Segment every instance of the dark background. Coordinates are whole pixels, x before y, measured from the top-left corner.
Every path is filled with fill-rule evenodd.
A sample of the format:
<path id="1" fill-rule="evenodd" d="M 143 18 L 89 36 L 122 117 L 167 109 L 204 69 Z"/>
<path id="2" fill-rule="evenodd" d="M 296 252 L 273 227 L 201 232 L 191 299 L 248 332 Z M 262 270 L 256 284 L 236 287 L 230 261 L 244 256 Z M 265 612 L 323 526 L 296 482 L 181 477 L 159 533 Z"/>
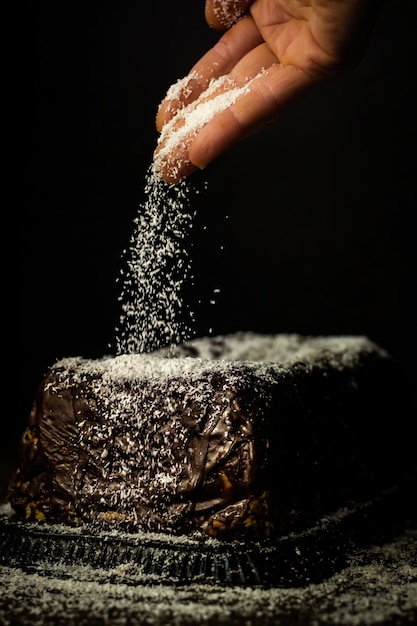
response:
<path id="1" fill-rule="evenodd" d="M 413 0 L 388 0 L 383 7 L 365 55 L 356 69 L 305 97 L 284 115 L 280 124 L 237 145 L 202 172 L 193 173 L 192 184 L 200 189 L 194 233 L 194 267 L 202 304 L 197 313 L 197 335 L 243 330 L 321 334 L 366 334 L 394 355 L 412 386 L 416 372 L 415 294 L 416 246 L 416 61 Z M 4 301 L 14 323 L 5 329 L 12 367 L 5 394 L 9 402 L 1 424 L 3 485 L 36 390 L 48 365 L 63 356 L 99 357 L 110 350 L 119 313 L 117 280 L 122 250 L 130 238 L 133 220 L 144 197 L 144 180 L 157 139 L 154 121 L 157 107 L 171 84 L 186 74 L 192 65 L 220 37 L 204 23 L 204 0 L 161 1 L 25 2 L 18 5 L 9 55 L 14 64 L 11 93 L 13 146 L 17 153 L 8 160 L 15 178 L 11 208 L 15 222 L 5 275 L 11 283 Z M 209 304 L 214 287 L 222 289 L 217 305 Z"/>

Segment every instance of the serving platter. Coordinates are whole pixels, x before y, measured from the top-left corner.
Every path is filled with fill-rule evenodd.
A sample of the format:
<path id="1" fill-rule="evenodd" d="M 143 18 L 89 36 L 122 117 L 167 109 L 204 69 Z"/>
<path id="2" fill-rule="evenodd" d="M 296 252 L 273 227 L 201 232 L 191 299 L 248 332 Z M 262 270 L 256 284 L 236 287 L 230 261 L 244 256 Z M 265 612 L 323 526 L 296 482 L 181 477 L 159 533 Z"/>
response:
<path id="1" fill-rule="evenodd" d="M 128 533 L 117 530 L 104 531 L 86 527 L 73 528 L 68 526 L 20 521 L 5 501 L 0 508 L 0 564 L 11 566 L 27 571 L 35 568 L 59 565 L 64 573 L 66 566 L 82 565 L 117 573 L 119 579 L 128 584 L 152 580 L 162 584 L 220 583 L 224 585 L 253 586 L 259 585 L 293 587 L 322 581 L 344 567 L 355 550 L 383 542 L 401 531 L 406 520 L 415 515 L 416 477 L 408 477 L 401 484 L 381 493 L 378 497 L 366 502 L 354 502 L 330 515 L 317 520 L 313 526 L 281 537 L 272 542 L 223 542 L 216 539 L 205 539 L 144 532 Z"/>

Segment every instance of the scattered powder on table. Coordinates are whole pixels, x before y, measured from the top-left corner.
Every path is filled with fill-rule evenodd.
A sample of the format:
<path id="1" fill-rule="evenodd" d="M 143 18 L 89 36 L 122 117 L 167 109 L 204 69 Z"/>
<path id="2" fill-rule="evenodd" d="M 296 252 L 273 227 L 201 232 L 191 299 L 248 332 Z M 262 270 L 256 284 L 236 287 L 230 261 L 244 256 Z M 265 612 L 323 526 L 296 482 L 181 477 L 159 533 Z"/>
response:
<path id="1" fill-rule="evenodd" d="M 134 564 L 125 563 L 108 570 L 86 565 L 71 565 L 64 562 L 42 562 L 37 565 L 20 568 L 11 561 L 0 566 L 0 623 L 5 625 L 34 626 L 98 626 L 106 625 L 121 626 L 268 626 L 296 624 L 300 626 L 410 626 L 416 623 L 417 609 L 417 530 L 414 526 L 391 541 L 359 551 L 351 556 L 345 568 L 319 583 L 312 583 L 299 587 L 250 587 L 204 583 L 204 581 L 183 585 L 163 583 L 154 576 L 136 574 Z"/>

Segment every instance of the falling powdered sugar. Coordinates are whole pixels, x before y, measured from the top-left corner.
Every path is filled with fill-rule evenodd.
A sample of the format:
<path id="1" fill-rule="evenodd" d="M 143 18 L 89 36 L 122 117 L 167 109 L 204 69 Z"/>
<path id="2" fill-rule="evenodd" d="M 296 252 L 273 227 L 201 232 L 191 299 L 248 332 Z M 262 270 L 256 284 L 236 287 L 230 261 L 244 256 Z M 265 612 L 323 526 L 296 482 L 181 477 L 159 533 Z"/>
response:
<path id="1" fill-rule="evenodd" d="M 119 277 L 122 287 L 119 298 L 122 310 L 116 330 L 116 354 L 131 354 L 148 352 L 155 349 L 179 343 L 193 337 L 194 313 L 184 301 L 184 289 L 192 283 L 191 259 L 187 243 L 192 229 L 194 212 L 190 209 L 192 188 L 184 182 L 174 186 L 167 185 L 151 166 L 147 174 L 145 189 L 146 198 L 134 221 L 134 229 L 128 248 L 123 252 L 124 264 Z"/>

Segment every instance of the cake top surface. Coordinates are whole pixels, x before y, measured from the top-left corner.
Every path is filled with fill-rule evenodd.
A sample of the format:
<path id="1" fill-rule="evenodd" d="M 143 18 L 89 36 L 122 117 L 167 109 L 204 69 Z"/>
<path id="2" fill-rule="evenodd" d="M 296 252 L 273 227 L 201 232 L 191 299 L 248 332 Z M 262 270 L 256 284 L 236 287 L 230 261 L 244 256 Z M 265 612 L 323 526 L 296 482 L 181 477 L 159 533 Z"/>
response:
<path id="1" fill-rule="evenodd" d="M 187 376 L 192 377 L 207 374 L 214 371 L 230 375 L 244 371 L 250 371 L 259 376 L 266 376 L 283 373 L 297 362 L 310 366 L 338 368 L 354 364 L 366 354 L 374 353 L 384 357 L 388 355 L 365 336 L 325 336 L 311 337 L 294 334 L 259 334 L 252 332 L 238 332 L 233 334 L 199 338 L 179 345 L 160 349 L 147 354 L 124 354 L 116 356 L 105 356 L 99 359 L 87 359 L 80 357 L 68 357 L 57 361 L 51 369 L 66 372 L 76 373 L 81 376 L 98 376 L 121 382 L 138 379 L 158 379 Z"/>

